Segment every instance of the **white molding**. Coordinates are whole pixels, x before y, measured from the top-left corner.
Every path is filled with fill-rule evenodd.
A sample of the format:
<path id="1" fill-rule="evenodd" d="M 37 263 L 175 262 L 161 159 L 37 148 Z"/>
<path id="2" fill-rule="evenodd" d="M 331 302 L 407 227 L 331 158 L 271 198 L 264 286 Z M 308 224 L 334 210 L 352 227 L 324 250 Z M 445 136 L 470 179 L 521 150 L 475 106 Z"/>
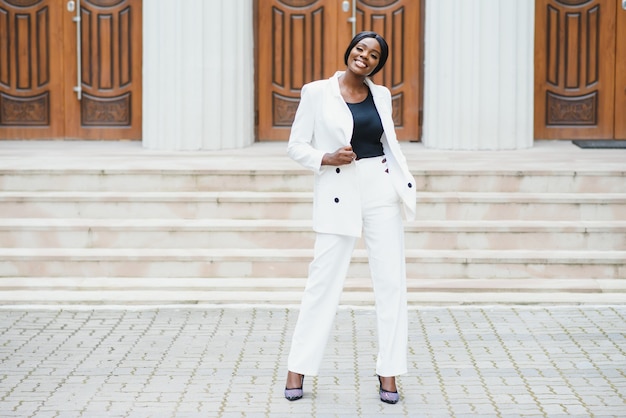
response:
<path id="1" fill-rule="evenodd" d="M 223 1 L 219 0 L 151 0 L 143 3 L 143 146 L 150 149 L 173 150 L 215 150 L 250 146 L 254 141 L 254 72 L 253 7 L 252 0 Z"/>
<path id="2" fill-rule="evenodd" d="M 533 147 L 533 120 L 532 115 L 534 96 L 534 0 L 503 1 L 499 0 L 431 0 L 426 2 L 424 114 L 423 141 L 427 148 L 460 150 L 519 149 Z"/>

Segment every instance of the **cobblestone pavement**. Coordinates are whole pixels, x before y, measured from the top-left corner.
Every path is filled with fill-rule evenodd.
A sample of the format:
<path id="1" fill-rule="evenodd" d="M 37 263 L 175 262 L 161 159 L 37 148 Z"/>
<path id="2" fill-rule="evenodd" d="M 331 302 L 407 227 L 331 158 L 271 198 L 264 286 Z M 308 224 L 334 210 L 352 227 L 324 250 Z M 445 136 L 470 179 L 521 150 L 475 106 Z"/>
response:
<path id="1" fill-rule="evenodd" d="M 379 402 L 374 367 L 376 351 L 375 317 L 372 309 L 341 307 L 319 377 L 304 379 L 305 398 L 293 403 L 283 399 L 286 356 L 298 309 L 274 307 L 70 307 L 66 308 L 8 307 L 0 308 L 0 417 L 373 417 L 384 416 L 411 417 L 493 417 L 626 416 L 626 306 L 608 306 L 533 307 L 523 306 L 421 307 L 410 309 L 410 372 L 398 380 L 402 400 L 394 406 Z"/>

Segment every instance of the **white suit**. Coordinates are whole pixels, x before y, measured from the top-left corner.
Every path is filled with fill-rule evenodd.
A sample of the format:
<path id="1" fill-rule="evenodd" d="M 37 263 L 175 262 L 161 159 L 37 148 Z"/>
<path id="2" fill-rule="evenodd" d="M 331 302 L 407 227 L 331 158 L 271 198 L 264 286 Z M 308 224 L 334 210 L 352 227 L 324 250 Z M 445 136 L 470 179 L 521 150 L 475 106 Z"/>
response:
<path id="1" fill-rule="evenodd" d="M 301 99 L 291 131 L 288 147 L 288 155 L 303 166 L 314 171 L 316 175 L 315 184 L 313 227 L 316 232 L 361 236 L 361 222 L 355 166 L 351 165 L 339 166 L 341 172 L 337 173 L 337 167 L 321 165 L 323 154 L 334 152 L 338 149 L 350 144 L 353 130 L 353 120 L 351 112 L 340 93 L 338 79 L 342 72 L 337 72 L 332 78 L 309 83 L 302 88 Z M 393 184 L 404 204 L 406 220 L 411 220 L 415 217 L 416 199 L 415 180 L 409 170 L 396 138 L 392 113 L 390 92 L 386 87 L 377 85 L 366 79 L 382 122 L 384 131 L 382 143 Z"/>
<path id="2" fill-rule="evenodd" d="M 338 71 L 332 78 L 309 83 L 302 88 L 301 99 L 291 131 L 287 152 L 290 157 L 315 173 L 313 228 L 317 233 L 314 254 L 297 324 L 294 331 L 288 365 L 290 371 L 306 375 L 317 375 L 334 318 L 356 240 L 363 233 L 365 239 L 374 289 L 378 322 L 379 351 L 376 369 L 380 376 L 394 376 L 405 373 L 407 368 L 406 353 L 407 341 L 406 284 L 404 248 L 404 234 L 400 207 L 404 208 L 404 217 L 410 220 L 415 217 L 416 197 L 415 181 L 409 170 L 396 138 L 389 90 L 366 79 L 383 126 L 382 144 L 385 156 L 361 159 L 342 166 L 321 165 L 323 156 L 351 144 L 354 124 L 352 114 L 340 93 L 338 78 L 344 73 Z"/>

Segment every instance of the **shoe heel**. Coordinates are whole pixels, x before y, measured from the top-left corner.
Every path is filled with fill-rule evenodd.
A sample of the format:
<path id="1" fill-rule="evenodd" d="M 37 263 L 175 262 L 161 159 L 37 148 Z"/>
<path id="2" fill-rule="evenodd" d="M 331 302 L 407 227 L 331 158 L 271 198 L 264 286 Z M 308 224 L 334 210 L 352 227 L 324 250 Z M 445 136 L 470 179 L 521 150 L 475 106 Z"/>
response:
<path id="1" fill-rule="evenodd" d="M 387 391 L 382 388 L 382 380 L 380 376 L 378 376 L 379 382 L 379 392 L 380 400 L 383 402 L 390 404 L 396 404 L 399 400 L 399 395 L 397 391 L 391 392 L 392 391 Z"/>
<path id="2" fill-rule="evenodd" d="M 285 387 L 284 394 L 285 398 L 290 401 L 295 401 L 301 399 L 303 396 L 303 387 L 304 375 L 302 375 L 301 378 L 301 384 L 299 388 L 289 388 Z"/>

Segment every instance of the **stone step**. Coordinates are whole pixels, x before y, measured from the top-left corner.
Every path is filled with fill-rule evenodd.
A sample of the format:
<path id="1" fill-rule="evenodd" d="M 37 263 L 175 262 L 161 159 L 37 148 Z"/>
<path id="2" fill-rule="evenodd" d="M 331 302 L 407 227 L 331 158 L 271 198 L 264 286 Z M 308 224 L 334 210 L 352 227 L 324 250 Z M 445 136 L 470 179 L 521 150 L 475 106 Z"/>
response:
<path id="1" fill-rule="evenodd" d="M 313 184 L 312 173 L 295 165 L 282 156 L 272 156 L 276 163 L 258 167 L 254 162 L 244 161 L 235 167 L 212 160 L 213 168 L 200 167 L 196 169 L 158 168 L 132 168 L 116 169 L 110 168 L 0 169 L 0 184 L 3 191 L 115 191 L 119 192 L 212 191 L 257 191 L 262 192 L 285 191 L 311 191 Z M 419 190 L 426 192 L 493 192 L 552 193 L 626 193 L 626 171 L 611 169 L 578 170 L 563 168 L 551 170 L 532 167 L 525 170 L 477 168 L 470 170 L 456 167 L 454 163 L 447 168 L 418 169 L 423 164 L 418 160 L 410 164 Z M 281 166 L 281 169 L 268 168 L 268 165 Z"/>
<path id="2" fill-rule="evenodd" d="M 299 303 L 312 254 L 314 234 L 310 230 L 313 175 L 286 157 L 286 144 L 258 143 L 244 149 L 194 152 L 152 152 L 132 143 L 84 142 L 21 142 L 0 149 L 0 303 L 235 303 Z M 531 150 L 460 152 L 426 150 L 421 144 L 402 143 L 419 192 L 417 220 L 406 225 L 409 300 L 411 304 L 516 303 L 626 303 L 626 173 L 623 154 L 618 151 L 581 150 L 569 143 L 537 141 Z M 354 255 L 341 303 L 373 305 L 366 253 L 360 240 Z"/>
<path id="3" fill-rule="evenodd" d="M 510 193 L 626 193 L 626 170 L 589 171 L 555 170 L 554 171 L 533 169 L 527 170 L 508 170 L 504 169 L 494 170 L 455 170 L 453 166 L 445 171 L 440 169 L 420 171 L 411 170 L 416 179 L 418 190 L 425 192 L 468 192 L 491 193 L 495 192 Z"/>
<path id="4" fill-rule="evenodd" d="M 311 222 L 306 220 L 275 220 L 271 219 L 251 220 L 216 219 L 66 219 L 15 218 L 0 220 L 0 247 L 11 248 L 186 248 L 297 249 L 312 249 L 315 235 L 311 228 Z M 626 251 L 626 221 L 414 221 L 406 224 L 404 231 L 407 249 L 454 250 L 528 250 L 595 250 Z M 363 249 L 363 243 L 360 239 L 358 247 Z"/>
<path id="5" fill-rule="evenodd" d="M 271 278 L 300 277 L 305 276 L 312 257 L 312 249 L 259 249 L 255 250 L 235 249 L 119 249 L 0 248 L 0 277 L 161 277 L 198 278 L 207 277 L 222 278 L 245 277 Z M 406 254 L 408 277 L 426 279 L 458 278 L 477 279 L 507 278 L 518 279 L 626 279 L 626 251 L 566 251 L 476 250 L 417 250 L 409 249 Z M 365 250 L 355 249 L 348 277 L 368 277 L 369 271 Z"/>
<path id="6" fill-rule="evenodd" d="M 0 196 L 0 217 L 7 218 L 24 217 L 47 218 L 71 218 L 75 217 L 90 218 L 130 218 L 175 219 L 229 218 L 242 219 L 305 219 L 311 217 L 312 194 L 310 192 L 300 193 L 270 192 L 41 192 L 2 192 Z"/>
<path id="7" fill-rule="evenodd" d="M 270 192 L 279 191 L 311 191 L 313 184 L 313 177 L 309 171 L 297 168 L 278 170 L 234 169 L 225 167 L 213 169 L 182 170 L 172 169 L 78 169 L 40 170 L 36 169 L 26 170 L 0 170 L 0 183 L 5 191 L 62 191 L 73 192 L 77 191 L 90 192 L 157 192 L 246 191 Z"/>
<path id="8" fill-rule="evenodd" d="M 102 218 L 203 219 L 218 218 L 241 219 L 311 219 L 312 193 L 308 192 L 105 192 L 0 192 L 0 218 Z M 417 193 L 417 220 L 539 220 L 626 220 L 626 193 L 488 193 L 443 192 L 439 193 Z"/>
<path id="9" fill-rule="evenodd" d="M 306 279 L 300 278 L 233 278 L 101 277 L 0 277 L 0 303 L 5 304 L 76 303 L 105 304 L 238 304 L 244 303 L 279 304 L 299 304 Z M 571 304 L 573 299 L 578 303 L 626 303 L 626 281 L 601 279 L 477 279 L 469 280 L 464 278 L 436 279 L 408 278 L 407 283 L 409 305 L 435 304 L 508 303 L 562 303 Z M 370 278 L 346 278 L 341 304 L 370 305 L 374 302 Z"/>

